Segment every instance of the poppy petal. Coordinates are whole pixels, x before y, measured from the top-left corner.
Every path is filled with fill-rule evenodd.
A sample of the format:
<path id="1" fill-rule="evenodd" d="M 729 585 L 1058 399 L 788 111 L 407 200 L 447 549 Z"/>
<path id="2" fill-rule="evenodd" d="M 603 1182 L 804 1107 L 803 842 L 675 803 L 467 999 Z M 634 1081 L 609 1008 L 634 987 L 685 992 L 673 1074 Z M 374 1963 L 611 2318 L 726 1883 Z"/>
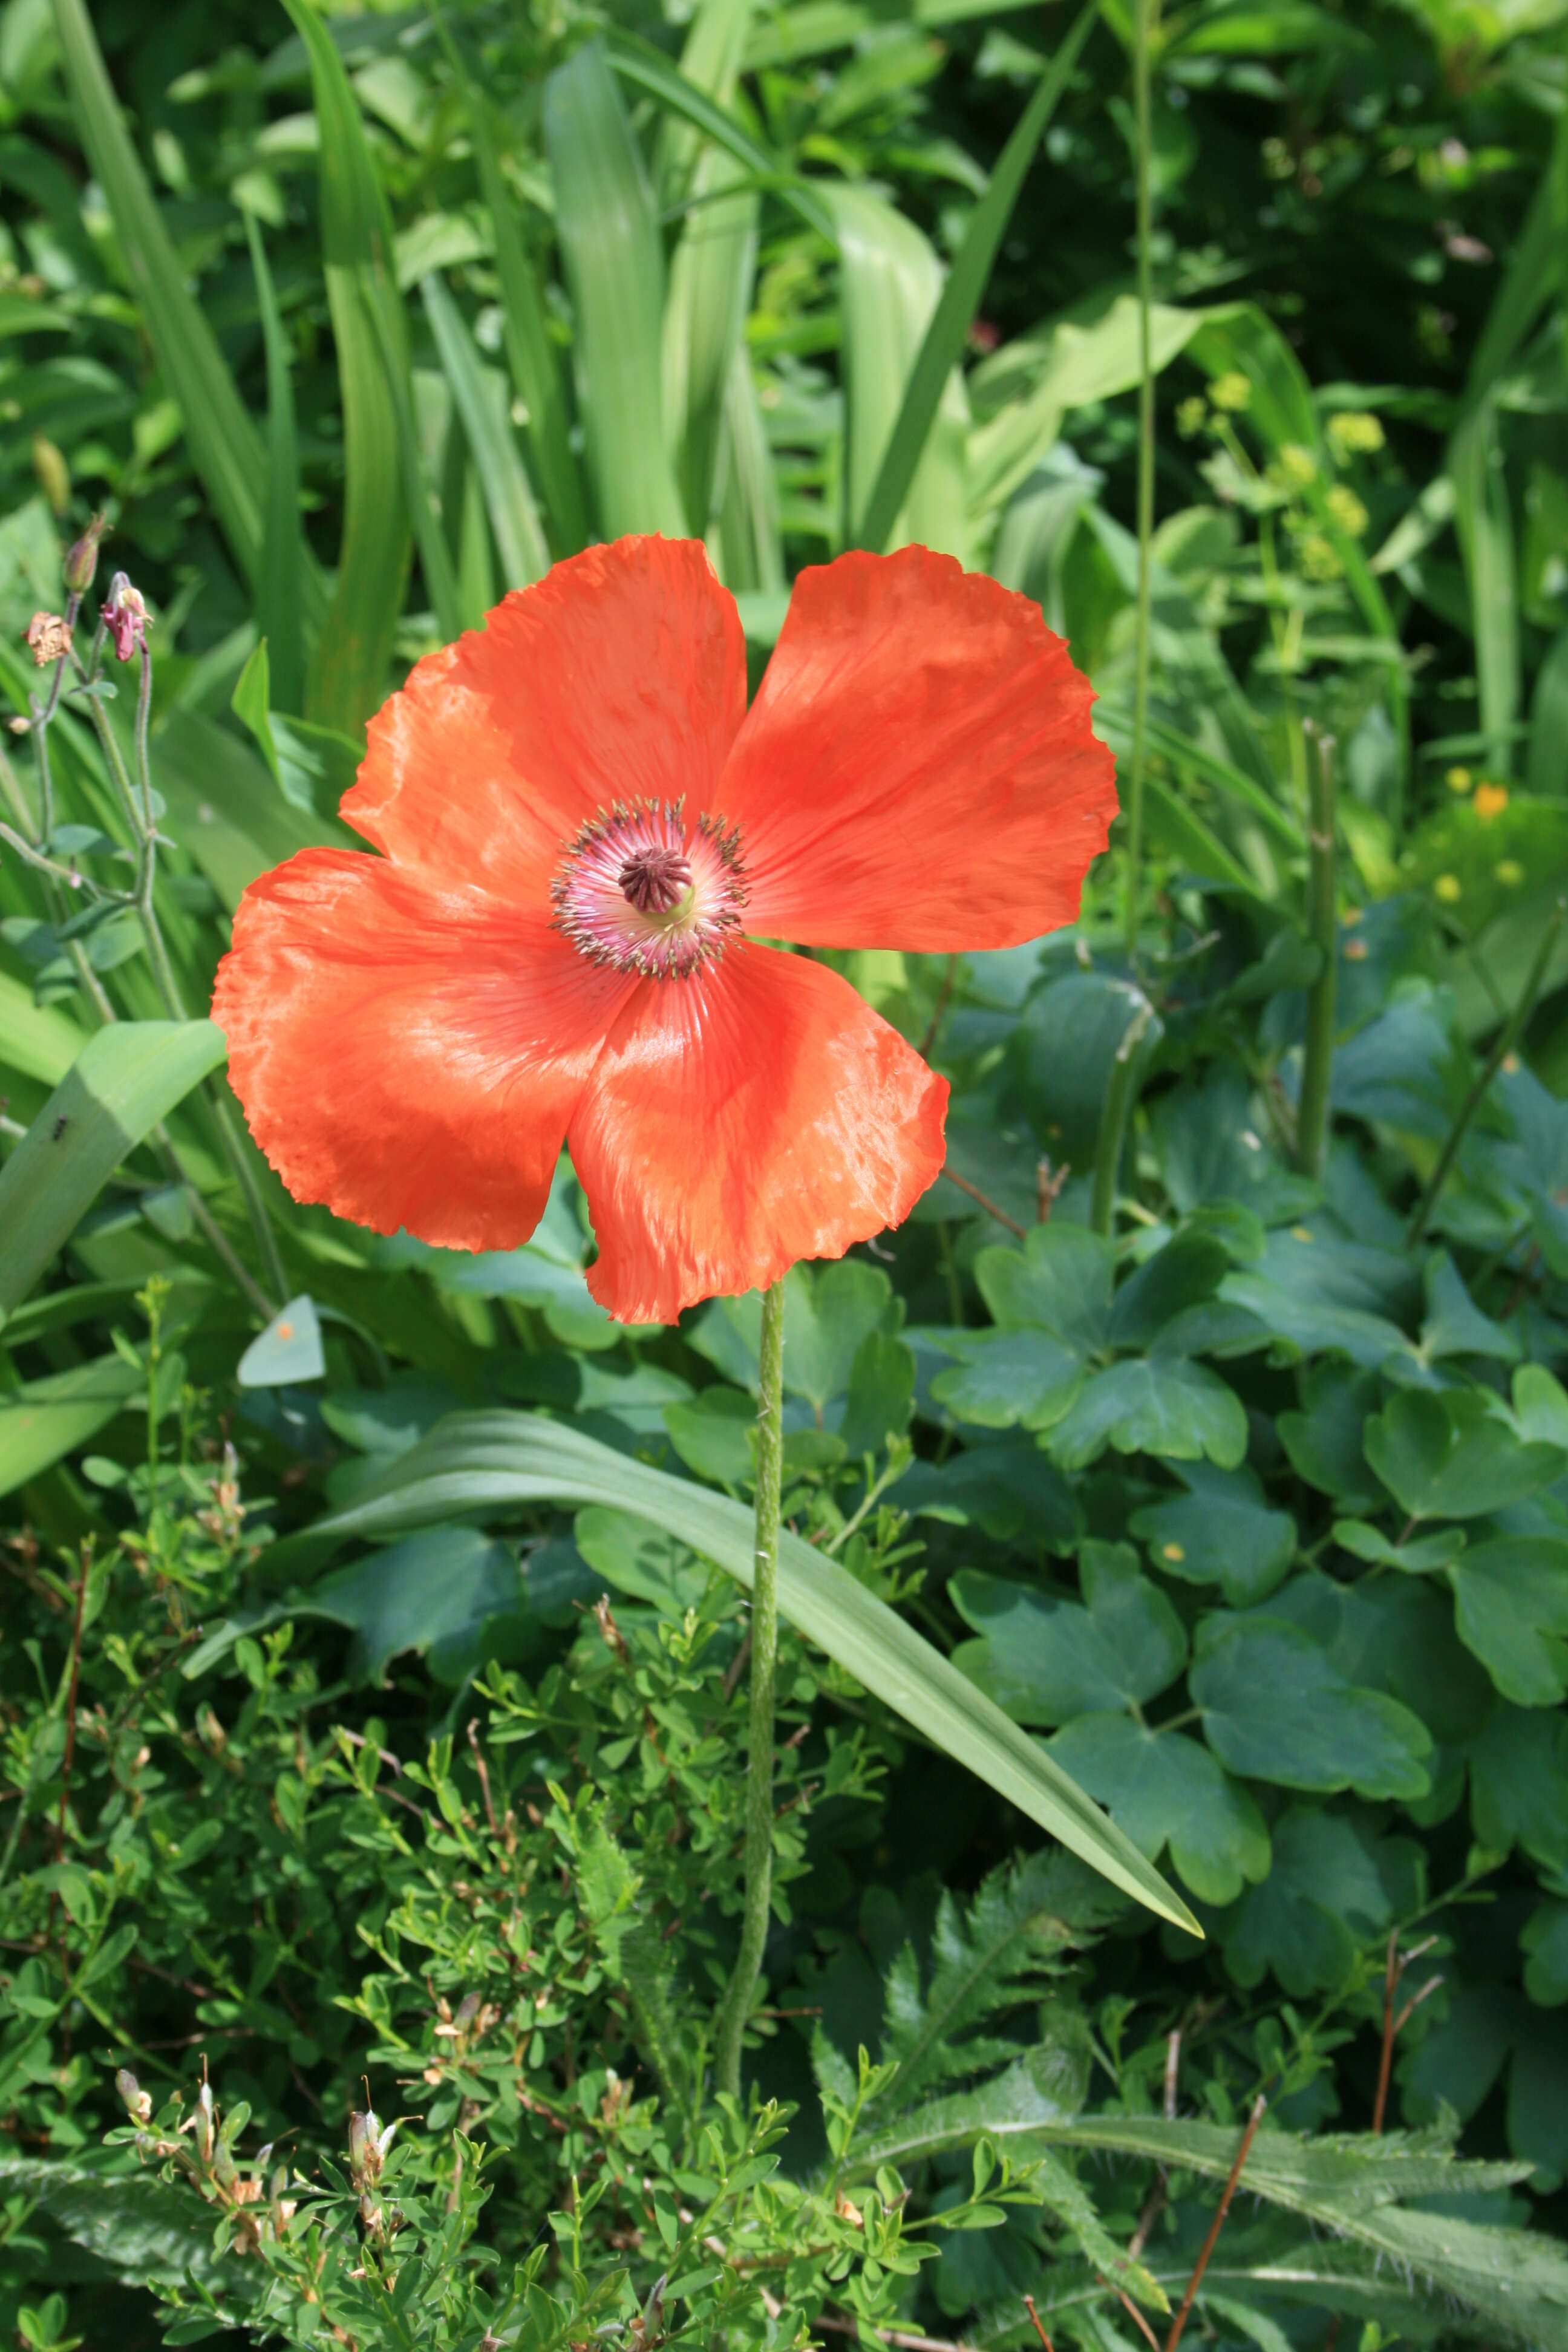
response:
<path id="1" fill-rule="evenodd" d="M 800 1259 L 832 1257 L 902 1219 L 942 1169 L 947 1086 L 837 973 L 809 960 L 744 943 L 687 980 L 645 982 L 622 1013 L 569 1128 L 568 1143 L 589 1203 L 600 1253 L 587 1277 L 593 1295 L 621 1320 L 669 1322 L 698 1298 L 767 1286 Z"/>
<path id="2" fill-rule="evenodd" d="M 475 884 L 521 903 L 541 899 L 581 824 L 617 802 L 689 796 L 694 815 L 715 804 L 719 774 L 746 709 L 745 644 L 735 604 L 715 577 L 702 543 L 646 536 L 592 548 L 555 565 L 541 583 L 508 595 L 487 617 L 487 626 L 424 658 L 369 725 L 369 752 L 341 807 L 343 817 L 378 847 L 441 887 Z"/>
<path id="3" fill-rule="evenodd" d="M 473 891 L 436 893 L 387 862 L 353 852 L 307 850 L 249 887 L 236 915 L 233 949 L 219 968 L 212 1012 L 228 1042 L 230 1078 L 256 1141 L 293 1194 L 386 1234 L 404 1228 L 430 1244 L 473 1250 L 509 1249 L 526 1240 L 542 1213 L 568 1123 L 605 1039 L 636 982 L 580 957 L 542 920 Z"/>
<path id="4" fill-rule="evenodd" d="M 1075 919 L 1087 866 L 1104 847 L 1116 804 L 1113 758 L 1090 731 L 1091 689 L 1032 601 L 918 546 L 884 557 L 856 551 L 799 575 L 782 634 L 723 778 L 719 805 L 742 832 L 750 932 L 808 944 L 947 950 L 1012 946 Z"/>

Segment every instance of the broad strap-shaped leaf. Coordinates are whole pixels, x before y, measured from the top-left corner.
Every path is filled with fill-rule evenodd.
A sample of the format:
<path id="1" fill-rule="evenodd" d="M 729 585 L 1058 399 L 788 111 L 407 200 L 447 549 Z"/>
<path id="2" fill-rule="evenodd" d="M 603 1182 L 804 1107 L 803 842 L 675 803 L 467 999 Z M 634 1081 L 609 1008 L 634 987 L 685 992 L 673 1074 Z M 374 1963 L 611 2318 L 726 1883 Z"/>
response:
<path id="1" fill-rule="evenodd" d="M 904 387 L 898 415 L 864 508 L 858 520 L 854 543 L 879 553 L 884 549 L 912 483 L 952 369 L 960 363 L 967 334 L 976 315 L 998 249 L 1029 169 L 1098 13 L 1098 0 L 1089 0 L 1061 42 L 996 163 L 984 194 L 973 210 Z"/>
<path id="2" fill-rule="evenodd" d="M 90 1439 L 130 1402 L 142 1382 L 137 1369 L 118 1355 L 110 1355 L 0 1394 L 0 1496 L 16 1491 Z"/>
<path id="3" fill-rule="evenodd" d="M 225 1057 L 223 1035 L 211 1022 L 117 1024 L 94 1034 L 0 1171 L 0 1323 L 16 1307 L 76 1226 L 119 1161 Z"/>
<path id="4" fill-rule="evenodd" d="M 661 342 L 665 272 L 658 217 L 642 158 L 601 43 L 586 45 L 545 83 L 542 121 L 555 189 L 557 229 L 575 315 L 574 359 L 601 531 L 606 539 L 640 531 L 685 536 L 685 514 L 667 450 L 661 418 Z"/>
<path id="5" fill-rule="evenodd" d="M 405 326 L 395 276 L 391 224 L 343 61 L 311 0 L 284 0 L 309 55 L 321 141 L 321 237 L 342 403 L 345 491 L 343 529 L 331 614 L 312 665 L 306 716 L 352 735 L 384 698 L 408 565 L 411 529 L 404 494 L 405 452 L 392 374 L 407 367 Z"/>
<path id="6" fill-rule="evenodd" d="M 899 1615 L 809 1544 L 787 1533 L 781 1538 L 777 1594 L 782 1615 L 899 1714 L 1136 1900 L 1192 1932 L 1200 1932 L 1185 1906 L 1134 1847 L 1036 1744 Z M 270 1564 L 283 1571 L 300 1551 L 333 1546 L 351 1535 L 386 1536 L 462 1515 L 546 1501 L 605 1505 L 640 1515 L 680 1538 L 749 1590 L 752 1581 L 752 1517 L 744 1506 L 639 1464 L 569 1427 L 534 1415 L 500 1411 L 448 1416 L 352 1505 L 278 1549 Z"/>
<path id="7" fill-rule="evenodd" d="M 268 472 L 259 440 L 205 316 L 195 299 L 124 123 L 98 46 L 85 0 L 53 0 L 53 14 L 72 105 L 94 173 L 102 189 L 164 383 L 178 403 L 195 467 L 242 573 L 255 584 L 261 573 Z M 326 605 L 320 572 L 307 555 L 300 583 L 308 627 L 319 625 Z"/>

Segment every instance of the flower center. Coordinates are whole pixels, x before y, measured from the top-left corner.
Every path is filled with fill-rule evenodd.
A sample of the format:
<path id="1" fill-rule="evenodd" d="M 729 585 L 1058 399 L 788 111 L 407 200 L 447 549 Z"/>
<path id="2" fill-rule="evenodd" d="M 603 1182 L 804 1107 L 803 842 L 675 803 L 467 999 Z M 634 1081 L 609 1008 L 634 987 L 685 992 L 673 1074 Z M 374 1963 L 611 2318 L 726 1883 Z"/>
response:
<path id="1" fill-rule="evenodd" d="M 644 801 L 615 805 L 588 822 L 568 845 L 552 886 L 555 925 L 585 956 L 616 969 L 658 978 L 685 978 L 721 953 L 730 935 L 737 929 L 746 898 L 738 830 L 706 814 L 688 834 L 683 802 Z"/>
<path id="2" fill-rule="evenodd" d="M 623 895 L 638 912 L 666 914 L 671 912 L 693 882 L 690 863 L 682 852 L 668 846 L 640 850 L 626 859 L 618 877 Z"/>

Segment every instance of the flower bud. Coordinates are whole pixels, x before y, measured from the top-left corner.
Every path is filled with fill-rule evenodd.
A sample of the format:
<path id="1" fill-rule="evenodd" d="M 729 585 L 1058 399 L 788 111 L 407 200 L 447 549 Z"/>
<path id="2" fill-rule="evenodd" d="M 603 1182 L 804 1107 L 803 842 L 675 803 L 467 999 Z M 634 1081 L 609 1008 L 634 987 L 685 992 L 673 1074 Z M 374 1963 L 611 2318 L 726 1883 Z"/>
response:
<path id="1" fill-rule="evenodd" d="M 150 620 L 144 600 L 123 572 L 117 572 L 111 579 L 110 593 L 102 607 L 102 618 L 113 635 L 117 657 L 122 662 L 130 659 L 135 651 L 146 652 L 146 631 Z"/>
<path id="2" fill-rule="evenodd" d="M 134 2074 L 124 2068 L 117 2072 L 115 2079 L 116 2088 L 130 2116 L 138 2123 L 144 2124 L 151 2119 L 153 2105 L 151 2095 L 142 2089 Z"/>
<path id="3" fill-rule="evenodd" d="M 70 547 L 63 559 L 62 571 L 66 586 L 72 594 L 79 596 L 91 588 L 96 575 L 100 541 L 110 529 L 106 517 L 101 513 L 94 513 L 81 535 Z"/>

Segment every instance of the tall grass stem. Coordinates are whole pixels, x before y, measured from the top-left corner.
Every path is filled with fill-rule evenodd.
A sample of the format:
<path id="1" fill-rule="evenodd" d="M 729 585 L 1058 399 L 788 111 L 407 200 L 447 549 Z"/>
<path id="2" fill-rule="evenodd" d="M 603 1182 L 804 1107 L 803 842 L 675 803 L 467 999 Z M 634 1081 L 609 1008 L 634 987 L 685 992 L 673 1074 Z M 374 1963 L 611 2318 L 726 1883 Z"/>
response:
<path id="1" fill-rule="evenodd" d="M 1151 42 L 1157 20 L 1158 0 L 1135 0 L 1133 64 L 1134 84 L 1137 277 L 1140 378 L 1137 518 L 1139 561 L 1135 621 L 1133 720 L 1126 798 L 1126 932 L 1129 957 L 1137 958 L 1144 817 L 1144 772 L 1150 674 L 1152 582 L 1155 453 L 1154 376 L 1152 346 L 1152 226 Z"/>
<path id="2" fill-rule="evenodd" d="M 1329 1128 L 1331 1075 L 1335 1034 L 1338 945 L 1336 892 L 1334 741 L 1310 727 L 1304 730 L 1309 806 L 1308 929 L 1320 955 L 1319 971 L 1308 992 L 1306 1031 L 1296 1128 L 1297 1160 L 1301 1172 L 1314 1180 L 1321 1174 Z"/>

